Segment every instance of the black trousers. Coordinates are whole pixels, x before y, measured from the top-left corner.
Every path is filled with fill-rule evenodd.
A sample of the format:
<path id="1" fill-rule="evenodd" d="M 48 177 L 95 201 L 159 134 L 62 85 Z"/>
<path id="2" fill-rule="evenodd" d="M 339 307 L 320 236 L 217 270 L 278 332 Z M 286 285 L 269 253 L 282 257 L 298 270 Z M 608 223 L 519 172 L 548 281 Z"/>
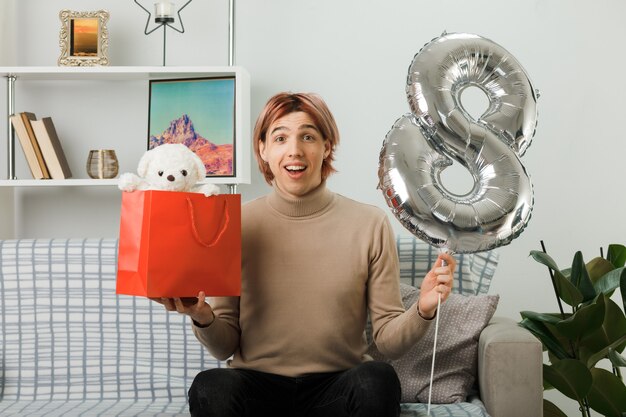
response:
<path id="1" fill-rule="evenodd" d="M 312 374 L 301 377 L 287 377 L 250 370 L 217 368 L 201 372 L 195 378 L 189 392 L 189 403 L 191 415 L 195 417 L 344 417 L 398 417 L 400 412 L 400 383 L 394 369 L 388 364 L 381 362 L 365 362 L 349 370 L 338 372 Z"/>

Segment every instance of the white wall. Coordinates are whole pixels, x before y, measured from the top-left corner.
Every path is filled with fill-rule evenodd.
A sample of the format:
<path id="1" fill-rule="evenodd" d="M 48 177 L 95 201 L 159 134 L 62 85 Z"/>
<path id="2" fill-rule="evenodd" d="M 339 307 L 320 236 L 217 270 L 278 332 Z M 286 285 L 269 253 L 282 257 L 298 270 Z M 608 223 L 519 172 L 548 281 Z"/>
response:
<path id="1" fill-rule="evenodd" d="M 582 250 L 587 259 L 597 255 L 602 245 L 626 242 L 626 221 L 622 218 L 626 200 L 621 181 L 626 173 L 624 135 L 618 122 L 624 117 L 626 85 L 623 81 L 626 3 L 622 0 L 506 0 L 370 1 L 359 0 L 237 0 L 236 63 L 250 71 L 252 86 L 252 116 L 256 115 L 269 96 L 283 90 L 319 92 L 326 99 L 337 119 L 342 136 L 337 165 L 340 171 L 329 183 L 339 193 L 387 209 L 377 185 L 377 160 L 382 140 L 396 118 L 409 110 L 404 95 L 406 71 L 414 54 L 428 41 L 444 31 L 478 33 L 504 46 L 523 64 L 540 92 L 538 133 L 523 159 L 535 187 L 535 205 L 532 219 L 523 234 L 511 244 L 500 249 L 501 261 L 492 291 L 501 295 L 499 313 L 518 319 L 520 310 L 557 310 L 546 270 L 526 256 L 544 240 L 550 253 L 565 268 L 576 250 Z M 17 60 L 19 65 L 56 65 L 60 24 L 57 16 L 59 9 L 92 10 L 103 7 L 110 11 L 110 56 L 112 65 L 161 65 L 161 35 L 143 36 L 146 15 L 130 0 L 21 0 L 17 6 Z M 143 140 L 146 130 L 124 119 L 124 114 L 140 115 L 147 106 L 145 101 L 129 102 L 101 87 L 92 90 L 87 111 L 72 103 L 74 88 L 54 87 L 44 101 L 36 98 L 36 91 L 26 91 L 17 106 L 54 116 L 68 133 L 69 141 L 90 141 L 96 147 L 107 145 L 117 150 L 123 171 L 133 170 L 139 155 L 125 152 L 126 140 Z M 62 236 L 116 236 L 120 194 L 115 190 L 39 189 L 18 191 L 17 207 L 23 214 L 15 225 L 19 235 L 31 237 Z M 168 34 L 168 65 L 225 65 L 227 61 L 227 0 L 194 0 L 183 13 L 187 34 Z M 239 187 L 246 201 L 269 190 L 255 171 L 252 184 Z M 70 155 L 74 170 L 82 174 L 85 155 Z M 110 118 L 119 119 L 126 129 L 111 130 Z M 5 173 L 4 154 L 0 154 L 0 173 Z M 391 219 L 398 232 L 403 232 L 397 221 Z"/>
<path id="2" fill-rule="evenodd" d="M 15 65 L 16 61 L 15 34 L 15 0 L 2 0 L 0 3 L 0 66 L 4 66 Z"/>

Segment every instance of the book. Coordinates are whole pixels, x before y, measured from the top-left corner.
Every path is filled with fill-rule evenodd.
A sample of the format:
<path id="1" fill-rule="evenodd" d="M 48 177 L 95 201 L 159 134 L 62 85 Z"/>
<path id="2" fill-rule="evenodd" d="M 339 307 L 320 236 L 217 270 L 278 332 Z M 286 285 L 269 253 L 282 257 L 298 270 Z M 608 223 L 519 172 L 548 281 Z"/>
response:
<path id="1" fill-rule="evenodd" d="M 43 157 L 40 147 L 35 134 L 32 128 L 31 122 L 36 119 L 35 114 L 28 112 L 21 112 L 20 114 L 29 138 L 32 144 L 33 149 L 35 153 L 37 160 L 43 174 L 43 179 L 49 179 L 51 178 Z"/>
<path id="2" fill-rule="evenodd" d="M 51 117 L 45 117 L 39 120 L 31 120 L 31 124 L 36 138 L 39 144 L 47 168 L 52 179 L 64 179 L 71 178 L 72 174 Z"/>
<path id="3" fill-rule="evenodd" d="M 39 164 L 36 154 L 22 118 L 18 113 L 10 116 L 11 123 L 12 123 L 21 146 L 23 150 L 31 173 L 34 179 L 43 179 L 45 178 L 42 170 Z"/>

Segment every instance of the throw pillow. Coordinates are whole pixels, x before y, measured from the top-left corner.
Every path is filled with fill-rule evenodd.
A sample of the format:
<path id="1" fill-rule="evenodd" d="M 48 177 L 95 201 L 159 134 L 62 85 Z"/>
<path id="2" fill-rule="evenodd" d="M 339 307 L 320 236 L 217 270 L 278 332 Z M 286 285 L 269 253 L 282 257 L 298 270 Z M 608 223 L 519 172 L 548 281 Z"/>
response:
<path id="1" fill-rule="evenodd" d="M 478 343 L 480 333 L 488 323 L 495 312 L 499 299 L 498 295 L 465 296 L 458 294 L 451 294 L 441 308 L 439 320 L 439 328 L 432 393 L 432 404 L 456 403 L 465 401 L 477 377 Z M 393 366 L 400 380 L 402 389 L 402 402 L 414 402 L 427 403 L 428 399 L 435 326 L 434 320 L 422 338 L 407 353 L 397 360 L 389 360 L 378 351 L 374 343 L 370 343 L 367 353 L 376 360 L 386 361 Z M 404 308 L 410 308 L 418 299 L 419 291 L 413 287 L 401 283 Z M 371 342 L 371 334 L 367 339 Z"/>
<path id="2" fill-rule="evenodd" d="M 457 261 L 457 268 L 454 275 L 453 293 L 468 295 L 487 294 L 498 263 L 498 254 L 496 250 L 472 254 L 454 254 Z M 400 282 L 419 288 L 422 280 L 438 257 L 439 250 L 412 236 L 397 235 L 396 240 L 400 271 Z"/>

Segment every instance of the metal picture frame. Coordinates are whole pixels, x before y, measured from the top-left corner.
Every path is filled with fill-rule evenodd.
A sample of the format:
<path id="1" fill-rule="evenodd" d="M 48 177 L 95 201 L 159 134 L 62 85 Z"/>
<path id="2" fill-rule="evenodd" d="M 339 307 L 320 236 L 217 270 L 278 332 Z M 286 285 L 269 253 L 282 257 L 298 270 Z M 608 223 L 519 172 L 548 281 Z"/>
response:
<path id="1" fill-rule="evenodd" d="M 107 10 L 87 11 L 74 11 L 65 9 L 60 11 L 59 16 L 61 23 L 61 28 L 59 38 L 59 43 L 61 50 L 61 54 L 58 60 L 58 66 L 105 66 L 109 64 L 108 53 L 108 45 L 109 39 L 108 30 L 106 24 L 109 18 L 109 14 Z"/>

